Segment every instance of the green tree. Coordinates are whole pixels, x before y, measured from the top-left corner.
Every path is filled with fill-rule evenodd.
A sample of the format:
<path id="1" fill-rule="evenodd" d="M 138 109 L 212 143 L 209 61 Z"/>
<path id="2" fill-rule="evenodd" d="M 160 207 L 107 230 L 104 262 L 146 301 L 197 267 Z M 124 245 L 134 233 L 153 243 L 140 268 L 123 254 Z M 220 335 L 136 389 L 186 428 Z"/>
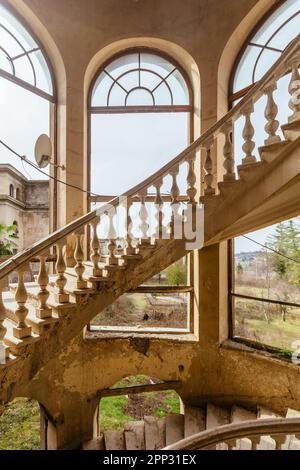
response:
<path id="1" fill-rule="evenodd" d="M 166 273 L 166 277 L 168 285 L 172 286 L 173 285 L 185 285 L 187 282 L 187 270 L 186 263 L 185 263 L 181 260 L 167 268 Z"/>
<path id="2" fill-rule="evenodd" d="M 284 223 L 280 223 L 276 226 L 274 235 L 269 236 L 267 241 L 267 245 L 277 253 L 272 253 L 272 260 L 273 268 L 276 273 L 281 280 L 286 276 L 289 271 L 289 260 L 284 256 L 288 256 L 290 242 L 288 236 L 287 228 Z"/>
<path id="3" fill-rule="evenodd" d="M 16 228 L 16 226 L 14 225 L 7 226 L 0 224 L 0 256 L 8 256 L 12 255 L 14 251 L 17 247 L 16 240 L 17 238 L 15 234 Z"/>

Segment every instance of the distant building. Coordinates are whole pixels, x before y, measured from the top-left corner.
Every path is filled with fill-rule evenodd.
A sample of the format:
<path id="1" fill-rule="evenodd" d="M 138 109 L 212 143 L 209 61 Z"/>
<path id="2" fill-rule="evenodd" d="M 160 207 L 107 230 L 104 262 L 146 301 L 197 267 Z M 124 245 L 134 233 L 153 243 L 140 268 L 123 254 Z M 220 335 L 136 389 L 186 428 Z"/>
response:
<path id="1" fill-rule="evenodd" d="M 46 180 L 29 180 L 19 171 L 9 164 L 0 164 L 0 224 L 7 225 L 16 225 L 18 237 L 18 250 L 22 250 L 49 234 L 49 182 Z"/>

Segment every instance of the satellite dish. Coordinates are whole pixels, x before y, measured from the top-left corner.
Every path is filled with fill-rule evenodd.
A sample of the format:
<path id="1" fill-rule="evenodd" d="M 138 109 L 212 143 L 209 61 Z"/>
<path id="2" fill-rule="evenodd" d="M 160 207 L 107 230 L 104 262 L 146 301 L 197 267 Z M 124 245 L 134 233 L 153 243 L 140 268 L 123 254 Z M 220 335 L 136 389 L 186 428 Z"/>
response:
<path id="1" fill-rule="evenodd" d="M 49 165 L 51 161 L 52 151 L 52 144 L 50 139 L 46 134 L 42 134 L 37 140 L 35 146 L 35 159 L 39 168 L 45 168 Z"/>

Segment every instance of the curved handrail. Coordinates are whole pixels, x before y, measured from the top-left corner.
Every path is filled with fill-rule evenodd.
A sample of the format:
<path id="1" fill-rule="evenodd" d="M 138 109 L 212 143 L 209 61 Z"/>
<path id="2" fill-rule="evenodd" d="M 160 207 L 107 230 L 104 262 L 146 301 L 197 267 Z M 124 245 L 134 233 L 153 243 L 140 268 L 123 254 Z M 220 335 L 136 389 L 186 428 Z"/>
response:
<path id="1" fill-rule="evenodd" d="M 222 118 L 206 131 L 188 147 L 180 153 L 173 159 L 153 174 L 137 185 L 126 192 L 121 196 L 114 199 L 99 209 L 90 212 L 86 214 L 34 244 L 30 247 L 19 253 L 0 265 L 0 280 L 4 278 L 14 271 L 20 265 L 30 261 L 33 257 L 37 257 L 41 253 L 73 233 L 96 218 L 104 214 L 111 209 L 111 206 L 117 206 L 121 198 L 132 197 L 146 189 L 168 174 L 172 168 L 188 159 L 193 152 L 205 145 L 205 143 L 221 131 L 223 127 L 228 121 L 236 119 L 241 113 L 248 103 L 252 101 L 255 96 L 258 98 L 263 94 L 264 87 L 272 80 L 276 79 L 280 76 L 282 64 L 286 64 L 293 55 L 300 47 L 300 33 L 289 45 L 277 61 L 264 76 L 260 81 L 256 83 L 253 87 L 241 101 Z"/>
<path id="2" fill-rule="evenodd" d="M 222 426 L 206 431 L 204 431 L 189 437 L 181 440 L 176 443 L 166 447 L 162 450 L 198 450 L 210 448 L 220 443 L 235 441 L 244 438 L 250 438 L 265 436 L 269 436 L 273 437 L 285 435 L 300 435 L 300 418 L 277 418 L 271 419 L 267 419 L 263 419 L 240 422 Z"/>

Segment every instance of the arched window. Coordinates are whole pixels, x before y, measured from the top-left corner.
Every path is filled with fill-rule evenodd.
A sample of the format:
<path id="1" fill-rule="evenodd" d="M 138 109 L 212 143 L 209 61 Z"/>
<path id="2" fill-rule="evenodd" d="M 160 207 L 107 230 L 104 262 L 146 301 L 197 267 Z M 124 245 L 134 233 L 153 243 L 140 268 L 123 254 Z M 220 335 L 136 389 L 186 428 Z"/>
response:
<path id="1" fill-rule="evenodd" d="M 193 138 L 193 93 L 185 72 L 170 56 L 146 47 L 126 50 L 107 61 L 99 70 L 91 87 L 88 104 L 90 132 L 89 164 L 90 180 L 90 189 L 95 195 L 89 199 L 92 204 L 102 204 L 113 197 L 121 194 L 138 184 L 151 175 L 187 147 Z M 186 332 L 190 327 L 190 308 L 192 296 L 188 292 L 181 297 L 177 283 L 184 284 L 190 293 L 192 280 L 187 272 L 189 263 L 183 262 L 175 268 L 174 295 L 169 298 L 169 318 L 163 306 L 165 298 L 156 296 L 158 284 L 170 274 L 164 272 L 149 281 L 142 295 L 124 296 L 112 306 L 112 310 L 126 309 L 127 326 L 119 315 L 115 322 L 109 320 L 110 313 L 107 309 L 102 317 L 97 317 L 91 324 L 91 329 L 125 329 L 133 331 L 143 329 L 153 331 L 158 324 L 164 329 L 169 331 L 176 328 Z M 177 182 L 182 194 L 186 187 L 186 169 L 181 167 Z M 171 202 L 168 177 L 163 180 L 161 194 Z M 105 253 L 106 228 L 103 223 L 103 229 L 97 234 L 103 243 L 101 254 Z M 138 217 L 139 203 L 133 203 L 131 210 L 131 217 L 134 224 Z M 149 224 L 154 226 L 155 218 L 149 207 Z M 171 217 L 165 203 L 164 221 Z M 154 298 L 155 308 L 150 304 Z M 134 230 L 134 236 L 139 236 Z"/>
<path id="2" fill-rule="evenodd" d="M 90 128 L 90 187 L 92 192 L 106 196 L 120 194 L 150 175 L 187 146 L 192 138 L 192 122 L 193 100 L 191 88 L 184 70 L 170 57 L 158 51 L 145 48 L 125 50 L 103 65 L 96 76 L 90 91 L 89 104 Z"/>
<path id="3" fill-rule="evenodd" d="M 21 195 L 20 188 L 17 188 L 16 191 L 16 199 L 20 201 L 21 197 Z"/>
<path id="4" fill-rule="evenodd" d="M 260 21 L 247 39 L 237 58 L 231 75 L 229 95 L 230 104 L 243 97 L 249 90 L 268 70 L 278 59 L 288 45 L 299 33 L 300 11 L 300 0 L 277 0 L 273 8 Z"/>
<path id="5" fill-rule="evenodd" d="M 21 19 L 10 8 L 0 4 L 0 94 L 1 98 L 0 115 L 1 128 L 0 139 L 19 154 L 24 155 L 30 160 L 34 161 L 34 148 L 37 138 L 43 133 L 50 135 L 51 121 L 55 111 L 56 93 L 49 61 L 45 52 L 39 42 L 23 23 Z M 1 145 L 0 162 L 10 164 L 29 179 L 46 179 L 47 177 L 31 167 L 12 153 L 6 148 Z"/>
<path id="6" fill-rule="evenodd" d="M 10 184 L 9 189 L 9 193 L 10 197 L 13 197 L 13 199 L 15 195 L 14 188 L 13 184 Z"/>

